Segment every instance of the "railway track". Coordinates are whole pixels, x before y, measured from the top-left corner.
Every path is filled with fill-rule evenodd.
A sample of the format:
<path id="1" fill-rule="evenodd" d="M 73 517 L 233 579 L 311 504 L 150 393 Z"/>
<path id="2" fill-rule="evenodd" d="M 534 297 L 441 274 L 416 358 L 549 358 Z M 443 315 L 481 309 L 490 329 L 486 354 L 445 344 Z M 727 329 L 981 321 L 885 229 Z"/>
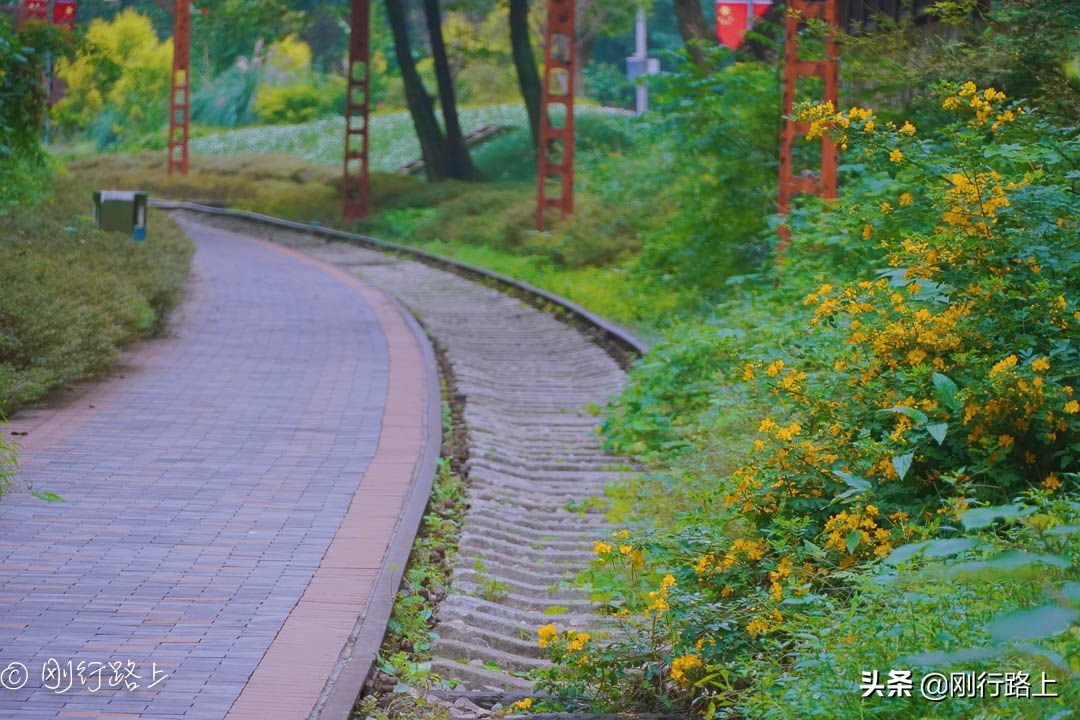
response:
<path id="1" fill-rule="evenodd" d="M 419 319 L 451 365 L 465 426 L 468 457 L 463 468 L 468 484 L 466 512 L 450 591 L 438 608 L 432 671 L 462 684 L 445 699 L 461 708 L 478 699 L 510 701 L 527 695 L 532 685 L 522 675 L 547 663 L 538 654 L 535 629 L 548 623 L 575 628 L 595 627 L 598 621 L 584 595 L 567 584 L 591 560 L 592 541 L 608 532 L 601 514 L 584 501 L 601 493 L 605 484 L 620 477 L 611 467 L 620 461 L 604 454 L 589 405 L 604 405 L 624 385 L 624 365 L 645 348 L 638 340 L 567 301 L 498 275 L 369 238 L 242 213 L 182 204 L 161 204 L 175 211 L 181 223 L 203 223 L 272 240 L 356 273 L 402 303 Z"/>

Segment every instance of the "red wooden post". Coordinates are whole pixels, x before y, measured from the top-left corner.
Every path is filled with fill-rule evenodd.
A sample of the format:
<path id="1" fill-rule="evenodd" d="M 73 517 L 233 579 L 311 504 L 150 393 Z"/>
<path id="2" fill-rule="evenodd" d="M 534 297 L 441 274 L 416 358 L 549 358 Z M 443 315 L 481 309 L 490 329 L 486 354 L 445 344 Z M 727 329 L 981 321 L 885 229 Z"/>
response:
<path id="1" fill-rule="evenodd" d="M 549 0 L 544 53 L 544 67 L 541 103 L 541 122 L 538 155 L 538 182 L 537 229 L 543 230 L 545 208 L 558 207 L 564 220 L 573 212 L 574 154 L 575 4 L 575 0 Z M 563 125 L 556 125 L 551 116 L 551 110 L 558 105 L 563 106 Z M 558 183 L 558 192 L 550 194 L 548 184 L 551 180 Z"/>
<path id="2" fill-rule="evenodd" d="M 370 49 L 370 0 L 351 0 L 351 18 L 349 48 L 349 63 L 346 117 L 343 192 L 343 216 L 347 221 L 365 217 L 370 209 L 369 166 Z"/>
<path id="3" fill-rule="evenodd" d="M 190 0 L 175 0 L 174 17 L 174 52 L 172 76 L 171 80 L 168 147 L 168 173 L 171 177 L 174 169 L 187 176 L 189 161 L 191 66 L 190 60 L 191 50 L 190 28 L 191 24 Z"/>
<path id="4" fill-rule="evenodd" d="M 821 165 L 818 173 L 804 172 L 795 175 L 792 152 L 797 136 L 806 134 L 809 128 L 807 123 L 793 120 L 798 77 L 821 77 L 824 85 L 823 100 L 838 106 L 838 52 L 835 35 L 838 28 L 837 0 L 790 0 L 787 9 L 784 72 L 778 212 L 784 216 L 789 212 L 792 195 L 799 193 L 816 194 L 824 198 L 837 198 L 838 165 L 837 148 L 828 137 L 821 138 Z M 801 21 L 810 18 L 821 19 L 830 26 L 824 58 L 815 62 L 800 59 L 798 48 L 798 33 Z M 782 253 L 790 240 L 790 230 L 786 225 L 781 227 L 779 233 L 782 239 L 777 251 Z"/>

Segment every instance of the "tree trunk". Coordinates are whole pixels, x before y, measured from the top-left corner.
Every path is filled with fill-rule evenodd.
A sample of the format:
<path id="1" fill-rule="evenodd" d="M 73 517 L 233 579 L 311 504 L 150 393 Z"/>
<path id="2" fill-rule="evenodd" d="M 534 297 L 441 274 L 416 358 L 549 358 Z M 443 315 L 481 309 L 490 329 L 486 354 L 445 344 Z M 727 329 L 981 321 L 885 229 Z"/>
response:
<path id="1" fill-rule="evenodd" d="M 395 54 L 401 71 L 407 102 L 421 147 L 426 175 L 429 180 L 437 181 L 447 178 L 448 162 L 447 143 L 435 115 L 433 101 L 417 71 L 410 46 L 403 0 L 387 0 L 385 4 L 395 44 Z"/>
<path id="2" fill-rule="evenodd" d="M 708 55 L 702 44 L 715 44 L 715 37 L 703 13 L 700 0 L 674 0 L 674 8 L 678 29 L 692 61 L 699 67 L 707 70 L 710 66 Z"/>
<path id="3" fill-rule="evenodd" d="M 447 177 L 464 180 L 477 180 L 477 172 L 472 163 L 460 124 L 456 106 L 456 96 L 443 35 L 439 0 L 424 0 L 425 15 L 431 42 L 432 53 L 445 129 L 447 157 Z"/>
<path id="4" fill-rule="evenodd" d="M 515 64 L 521 93 L 527 110 L 534 149 L 539 143 L 541 103 L 541 81 L 532 49 L 528 22 L 529 0 L 510 0 L 509 11 L 509 25 L 513 59 Z"/>

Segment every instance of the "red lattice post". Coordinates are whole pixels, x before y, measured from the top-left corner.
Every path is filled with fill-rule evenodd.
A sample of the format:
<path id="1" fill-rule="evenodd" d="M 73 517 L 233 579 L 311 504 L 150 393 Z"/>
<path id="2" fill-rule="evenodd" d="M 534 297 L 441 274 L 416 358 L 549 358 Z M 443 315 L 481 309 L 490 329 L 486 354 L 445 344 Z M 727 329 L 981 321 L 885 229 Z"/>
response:
<path id="1" fill-rule="evenodd" d="M 549 0 L 544 53 L 544 68 L 541 98 L 540 144 L 538 150 L 538 182 L 537 229 L 543 231 L 545 210 L 549 207 L 559 208 L 563 220 L 573 213 L 574 153 L 575 6 L 575 0 Z M 562 124 L 558 125 L 551 112 L 561 106 Z"/>
<path id="2" fill-rule="evenodd" d="M 187 175 L 189 162 L 191 66 L 190 60 L 191 50 L 191 23 L 190 0 L 175 0 L 174 11 L 174 53 L 170 95 L 169 129 L 168 142 L 168 173 L 170 177 L 175 169 L 183 175 Z"/>
<path id="3" fill-rule="evenodd" d="M 793 148 L 797 137 L 807 133 L 809 126 L 792 118 L 796 101 L 798 77 L 820 77 L 823 82 L 823 101 L 838 105 L 838 51 L 836 41 L 838 22 L 837 0 L 789 0 L 787 9 L 784 72 L 778 211 L 783 215 L 788 214 L 792 197 L 799 193 L 815 194 L 824 198 L 837 198 L 838 165 L 837 148 L 827 136 L 821 138 L 821 163 L 818 172 L 804 170 L 796 174 L 793 164 Z M 799 55 L 798 38 L 800 25 L 804 19 L 821 19 L 830 26 L 823 59 L 812 61 L 802 60 Z M 778 230 L 782 240 L 777 251 L 782 252 L 788 244 L 791 230 L 785 225 Z"/>
<path id="4" fill-rule="evenodd" d="M 343 217 L 347 220 L 361 219 L 367 215 L 370 209 L 369 166 L 370 49 L 370 0 L 351 0 L 351 18 L 349 48 L 349 62 L 346 116 L 343 189 Z"/>

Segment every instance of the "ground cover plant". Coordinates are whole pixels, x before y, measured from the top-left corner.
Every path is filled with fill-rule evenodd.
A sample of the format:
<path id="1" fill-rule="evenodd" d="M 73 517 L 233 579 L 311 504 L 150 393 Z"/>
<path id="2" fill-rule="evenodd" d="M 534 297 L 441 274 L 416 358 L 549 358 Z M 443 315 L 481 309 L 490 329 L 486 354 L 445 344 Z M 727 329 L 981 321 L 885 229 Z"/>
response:
<path id="1" fill-rule="evenodd" d="M 92 176 L 59 172 L 51 191 L 34 203 L 7 212 L 0 238 L 0 412 L 7 413 L 37 400 L 53 388 L 107 371 L 122 345 L 161 330 L 168 312 L 180 299 L 192 252 L 190 243 L 168 218 L 152 210 L 149 220 L 149 239 L 141 244 L 122 234 L 103 232 L 92 226 L 90 189 L 94 184 Z"/>

